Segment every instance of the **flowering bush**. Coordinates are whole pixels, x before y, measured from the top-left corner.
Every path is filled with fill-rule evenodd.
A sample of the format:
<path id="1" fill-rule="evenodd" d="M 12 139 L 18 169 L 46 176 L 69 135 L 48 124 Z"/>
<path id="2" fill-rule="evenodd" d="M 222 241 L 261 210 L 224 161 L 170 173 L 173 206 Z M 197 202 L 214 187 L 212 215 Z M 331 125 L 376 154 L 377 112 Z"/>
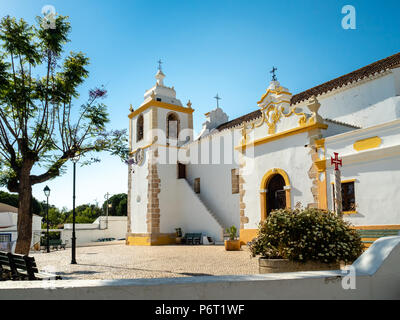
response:
<path id="1" fill-rule="evenodd" d="M 346 222 L 333 213 L 324 211 L 317 209 L 309 208 L 311 209 L 279 210 L 272 212 L 266 220 L 259 225 L 259 236 L 250 243 L 250 250 L 254 258 L 257 254 L 264 258 L 273 259 L 288 259 L 292 261 L 304 262 L 309 261 L 319 261 L 325 263 L 330 263 L 343 261 L 351 263 L 360 256 L 363 251 L 363 245 L 360 237 L 357 231 L 351 228 L 350 223 Z"/>

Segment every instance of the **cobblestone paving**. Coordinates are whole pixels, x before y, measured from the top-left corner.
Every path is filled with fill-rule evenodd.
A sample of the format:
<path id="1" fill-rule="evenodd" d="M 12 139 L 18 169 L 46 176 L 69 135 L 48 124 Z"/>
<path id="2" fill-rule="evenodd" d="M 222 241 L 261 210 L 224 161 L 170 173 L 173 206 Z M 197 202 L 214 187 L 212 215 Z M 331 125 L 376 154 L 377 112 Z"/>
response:
<path id="1" fill-rule="evenodd" d="M 37 253 L 33 254 L 40 270 L 55 272 L 65 279 L 119 279 L 183 277 L 210 275 L 245 275 L 258 273 L 258 259 L 250 257 L 250 252 L 246 249 L 236 252 L 226 252 L 223 246 L 170 246 L 144 247 L 126 246 L 122 244 L 110 245 L 77 248 L 77 265 L 71 265 L 71 249 L 56 251 L 49 253 Z"/>

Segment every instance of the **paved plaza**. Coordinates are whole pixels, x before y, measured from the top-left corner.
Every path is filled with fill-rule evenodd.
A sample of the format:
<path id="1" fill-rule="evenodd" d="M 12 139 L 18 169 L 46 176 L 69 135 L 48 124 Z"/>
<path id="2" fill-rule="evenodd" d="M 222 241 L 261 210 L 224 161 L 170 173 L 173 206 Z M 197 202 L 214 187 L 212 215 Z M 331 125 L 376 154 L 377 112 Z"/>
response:
<path id="1" fill-rule="evenodd" d="M 235 252 L 226 252 L 224 246 L 163 246 L 151 247 L 129 246 L 119 244 L 77 248 L 77 259 L 78 265 L 71 265 L 71 249 L 56 251 L 49 253 L 37 253 L 33 254 L 40 270 L 54 271 L 65 279 L 123 279 L 189 277 L 198 276 L 237 275 L 258 274 L 258 259 L 250 257 L 250 252 L 246 249 Z"/>

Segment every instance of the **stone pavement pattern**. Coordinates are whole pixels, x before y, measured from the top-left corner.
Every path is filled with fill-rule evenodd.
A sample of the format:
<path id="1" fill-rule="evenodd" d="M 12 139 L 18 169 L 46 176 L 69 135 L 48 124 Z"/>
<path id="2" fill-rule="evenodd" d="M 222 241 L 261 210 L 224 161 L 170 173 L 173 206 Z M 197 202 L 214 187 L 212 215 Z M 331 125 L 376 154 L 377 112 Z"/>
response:
<path id="1" fill-rule="evenodd" d="M 224 275 L 237 275 L 258 274 L 258 258 L 250 258 L 250 253 L 247 249 L 236 252 L 226 252 L 223 246 L 167 246 L 145 247 L 126 246 L 122 244 L 90 247 L 83 247 L 77 248 L 77 258 L 78 265 L 71 265 L 71 249 L 57 251 L 53 251 L 49 254 L 45 253 L 37 253 L 33 254 L 40 270 L 54 271 L 65 279 L 127 279 L 150 278 L 163 278 Z"/>

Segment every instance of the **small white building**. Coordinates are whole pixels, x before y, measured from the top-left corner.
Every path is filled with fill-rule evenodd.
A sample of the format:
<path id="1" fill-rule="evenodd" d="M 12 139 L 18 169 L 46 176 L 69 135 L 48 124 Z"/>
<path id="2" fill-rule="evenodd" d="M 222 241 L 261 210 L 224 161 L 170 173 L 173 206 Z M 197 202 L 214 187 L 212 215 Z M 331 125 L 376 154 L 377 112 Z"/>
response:
<path id="1" fill-rule="evenodd" d="M 14 252 L 18 235 L 17 227 L 18 213 L 18 208 L 16 208 L 6 204 L 0 203 L 0 250 L 5 251 L 9 251 Z M 32 226 L 32 238 L 31 247 L 33 250 L 33 247 L 40 244 L 41 229 L 42 217 L 37 215 L 33 215 Z"/>
<path id="2" fill-rule="evenodd" d="M 76 244 L 80 246 L 88 245 L 92 244 L 100 239 L 111 238 L 118 240 L 125 239 L 126 235 L 127 225 L 127 216 L 101 216 L 95 220 L 92 224 L 75 224 L 76 236 Z M 61 232 L 61 238 L 62 242 L 67 244 L 67 247 L 71 245 L 72 234 L 73 224 L 64 224 L 64 228 Z"/>

